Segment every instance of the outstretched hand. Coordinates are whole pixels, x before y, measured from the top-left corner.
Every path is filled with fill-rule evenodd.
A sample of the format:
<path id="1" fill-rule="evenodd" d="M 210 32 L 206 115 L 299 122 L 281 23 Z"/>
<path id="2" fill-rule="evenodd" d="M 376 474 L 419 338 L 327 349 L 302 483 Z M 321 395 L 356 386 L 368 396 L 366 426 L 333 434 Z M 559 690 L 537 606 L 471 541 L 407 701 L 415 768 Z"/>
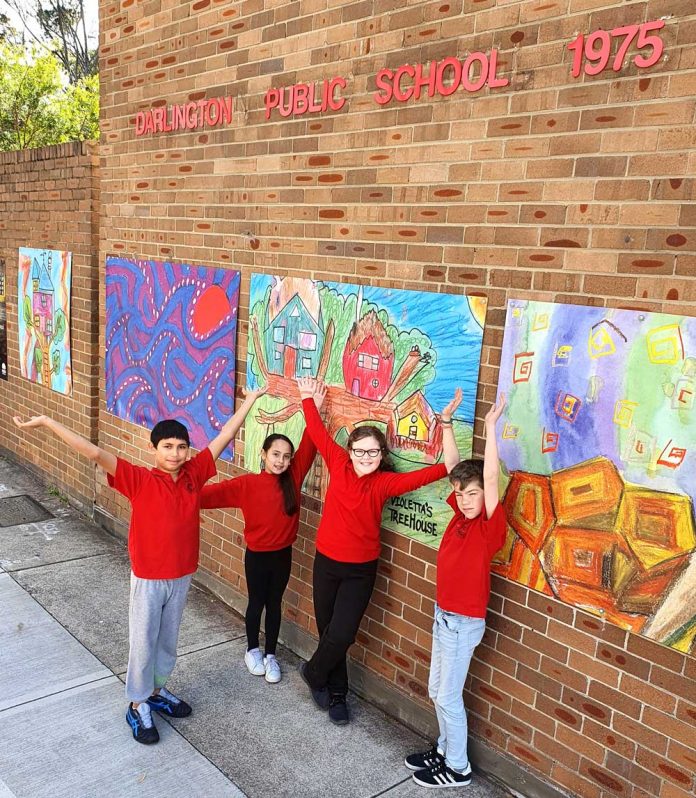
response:
<path id="1" fill-rule="evenodd" d="M 249 399 L 253 402 L 260 396 L 267 392 L 267 386 L 262 387 L 258 387 L 253 389 L 246 388 L 242 388 L 241 391 L 242 396 L 246 399 Z"/>
<path id="2" fill-rule="evenodd" d="M 314 377 L 299 377 L 296 382 L 302 399 L 313 398 L 316 394 L 318 382 Z"/>
<path id="3" fill-rule="evenodd" d="M 327 387 L 326 383 L 322 380 L 317 380 L 313 397 L 316 406 L 318 410 L 320 410 L 325 400 L 327 393 Z"/>
<path id="4" fill-rule="evenodd" d="M 494 428 L 506 405 L 505 393 L 501 393 L 498 398 L 498 401 L 491 406 L 484 418 L 484 422 L 487 427 L 492 425 Z"/>
<path id="5" fill-rule="evenodd" d="M 441 420 L 445 422 L 450 422 L 453 415 L 461 403 L 462 399 L 462 388 L 457 387 L 453 398 L 443 409 L 441 413 Z"/>
<path id="6" fill-rule="evenodd" d="M 34 428 L 44 426 L 49 417 L 43 415 L 38 416 L 34 416 L 24 422 L 20 416 L 14 416 L 13 421 L 17 427 L 24 429 L 25 428 Z"/>

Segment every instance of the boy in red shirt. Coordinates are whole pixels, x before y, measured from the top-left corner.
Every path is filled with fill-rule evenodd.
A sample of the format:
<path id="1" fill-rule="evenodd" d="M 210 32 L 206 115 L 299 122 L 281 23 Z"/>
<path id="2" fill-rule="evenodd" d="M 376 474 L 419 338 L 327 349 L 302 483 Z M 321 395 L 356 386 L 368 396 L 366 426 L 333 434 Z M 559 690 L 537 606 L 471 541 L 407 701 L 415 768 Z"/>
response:
<path id="1" fill-rule="evenodd" d="M 13 419 L 19 428 L 47 428 L 75 451 L 89 458 L 107 473 L 109 484 L 130 500 L 132 510 L 129 531 L 129 551 L 132 569 L 129 614 L 129 658 L 125 692 L 130 702 L 126 717 L 136 741 L 145 744 L 157 743 L 159 735 L 151 717 L 151 708 L 170 717 L 185 717 L 191 713 L 191 707 L 166 689 L 165 684 L 175 665 L 179 627 L 192 577 L 198 566 L 200 494 L 206 481 L 216 474 L 215 461 L 235 436 L 261 390 L 249 391 L 239 410 L 223 426 L 219 434 L 197 455 L 189 459 L 189 436 L 187 428 L 177 420 L 164 420 L 155 425 L 150 436 L 155 468 L 151 469 L 134 465 L 104 450 L 47 416 L 38 416 L 24 422 L 18 416 Z"/>
<path id="2" fill-rule="evenodd" d="M 486 439 L 484 460 L 461 461 L 448 475 L 454 489 L 448 501 L 455 513 L 444 534 L 437 557 L 436 598 L 429 686 L 429 694 L 434 703 L 440 732 L 437 744 L 429 751 L 408 755 L 405 765 L 414 772 L 413 779 L 420 785 L 433 788 L 464 786 L 471 782 L 471 769 L 467 754 L 467 723 L 463 697 L 463 690 L 471 658 L 485 631 L 485 618 L 490 589 L 490 564 L 494 555 L 503 545 L 506 534 L 506 518 L 498 496 L 498 460 L 495 426 L 505 406 L 505 397 L 501 394 L 498 403 L 490 409 L 485 418 Z"/>

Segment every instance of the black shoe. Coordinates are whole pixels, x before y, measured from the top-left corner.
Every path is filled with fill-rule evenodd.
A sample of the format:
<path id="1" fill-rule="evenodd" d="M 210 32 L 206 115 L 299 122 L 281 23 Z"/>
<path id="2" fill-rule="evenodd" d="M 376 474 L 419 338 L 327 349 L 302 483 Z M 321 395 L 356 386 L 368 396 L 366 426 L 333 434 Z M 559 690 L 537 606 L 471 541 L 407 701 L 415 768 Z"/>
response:
<path id="1" fill-rule="evenodd" d="M 313 699 L 316 705 L 322 710 L 326 711 L 329 707 L 329 694 L 327 688 L 314 688 L 306 675 L 306 669 L 307 663 L 302 663 L 299 669 L 300 676 L 309 688 Z"/>
<path id="2" fill-rule="evenodd" d="M 337 725 L 345 725 L 349 723 L 349 713 L 346 700 L 346 696 L 343 694 L 331 694 L 330 697 L 328 711 L 330 721 Z"/>
<path id="3" fill-rule="evenodd" d="M 415 753 L 406 757 L 405 761 L 405 765 L 409 770 L 417 771 L 429 768 L 445 762 L 444 757 L 439 751 L 436 744 L 430 750 L 420 753 Z"/>
<path id="4" fill-rule="evenodd" d="M 145 702 L 141 702 L 136 710 L 130 702 L 126 715 L 126 718 L 132 730 L 134 739 L 138 742 L 147 745 L 157 743 L 160 738 L 157 730 L 152 719 L 149 705 Z"/>
<path id="5" fill-rule="evenodd" d="M 460 773 L 449 768 L 444 761 L 427 769 L 419 771 L 413 774 L 413 780 L 419 785 L 431 788 L 440 788 L 466 786 L 470 784 L 472 776 L 470 766 L 467 773 Z"/>
<path id="6" fill-rule="evenodd" d="M 164 688 L 161 688 L 160 693 L 151 695 L 146 702 L 150 707 L 164 715 L 175 718 L 182 718 L 191 715 L 192 711 L 191 706 L 168 691 Z"/>

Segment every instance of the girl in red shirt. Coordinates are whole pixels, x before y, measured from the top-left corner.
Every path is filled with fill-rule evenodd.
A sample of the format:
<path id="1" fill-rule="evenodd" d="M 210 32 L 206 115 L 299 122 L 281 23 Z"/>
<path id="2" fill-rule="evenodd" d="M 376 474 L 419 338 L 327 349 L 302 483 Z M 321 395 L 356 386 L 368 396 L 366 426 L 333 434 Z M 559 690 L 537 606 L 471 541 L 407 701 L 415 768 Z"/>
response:
<path id="1" fill-rule="evenodd" d="M 289 581 L 292 559 L 292 546 L 298 533 L 301 486 L 316 454 L 316 448 L 306 430 L 296 453 L 291 439 L 281 434 L 271 434 L 264 441 L 261 452 L 262 470 L 257 474 L 247 474 L 204 487 L 201 496 L 201 509 L 239 507 L 242 511 L 245 523 L 244 534 L 246 546 L 244 560 L 248 597 L 245 619 L 247 642 L 245 664 L 252 675 L 264 676 L 268 683 L 278 683 L 281 679 L 281 670 L 275 655 L 280 628 L 282 597 Z M 259 645 L 261 616 L 265 607 L 265 649 L 262 655 Z M 320 408 L 324 393 L 313 395 Z"/>
<path id="2" fill-rule="evenodd" d="M 308 432 L 327 465 L 330 477 L 321 520 L 317 532 L 313 579 L 313 592 L 315 615 L 320 638 L 317 650 L 300 671 L 318 706 L 329 711 L 330 720 L 340 726 L 350 722 L 346 700 L 348 688 L 346 653 L 354 640 L 374 587 L 380 550 L 380 528 L 383 506 L 390 497 L 408 492 L 444 477 L 460 460 L 451 426 L 443 426 L 444 463 L 405 473 L 386 471 L 388 451 L 387 442 L 381 430 L 373 426 L 359 426 L 350 433 L 345 450 L 338 445 L 324 427 L 312 397 L 327 390 L 313 378 L 300 378 L 298 382 Z M 442 412 L 442 419 L 448 422 L 461 401 L 461 390 L 457 389 L 455 397 Z"/>

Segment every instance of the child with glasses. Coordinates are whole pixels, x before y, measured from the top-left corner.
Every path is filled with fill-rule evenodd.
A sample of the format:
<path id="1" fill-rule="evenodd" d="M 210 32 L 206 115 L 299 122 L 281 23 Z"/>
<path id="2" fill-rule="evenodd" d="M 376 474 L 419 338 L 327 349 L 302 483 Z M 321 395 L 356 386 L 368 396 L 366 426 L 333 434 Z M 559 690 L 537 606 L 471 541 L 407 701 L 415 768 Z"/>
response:
<path id="1" fill-rule="evenodd" d="M 335 442 L 324 426 L 312 398 L 317 390 L 317 381 L 312 378 L 300 378 L 298 382 L 308 432 L 328 467 L 329 479 L 323 513 L 316 536 L 316 553 L 313 572 L 313 592 L 315 615 L 320 638 L 316 651 L 300 672 L 318 706 L 328 712 L 330 720 L 339 726 L 350 722 L 346 699 L 348 689 L 347 652 L 354 641 L 374 587 L 380 550 L 380 525 L 384 505 L 390 497 L 408 492 L 445 477 L 460 460 L 450 419 L 461 401 L 461 390 L 457 389 L 455 396 L 442 412 L 444 462 L 406 473 L 388 471 L 388 450 L 386 438 L 380 429 L 373 426 L 359 426 L 350 433 L 345 450 Z"/>
<path id="2" fill-rule="evenodd" d="M 454 490 L 447 501 L 455 513 L 441 541 L 437 559 L 436 601 L 428 695 L 434 702 L 440 733 L 437 743 L 428 751 L 409 755 L 404 762 L 414 772 L 413 780 L 420 785 L 431 788 L 466 786 L 472 780 L 467 751 L 467 721 L 463 698 L 463 690 L 471 658 L 485 631 L 485 618 L 490 590 L 490 566 L 493 556 L 503 545 L 506 535 L 506 517 L 498 496 L 498 460 L 495 426 L 505 406 L 505 397 L 501 394 L 498 403 L 491 408 L 485 417 L 486 441 L 483 460 L 463 460 L 448 474 Z"/>
<path id="3" fill-rule="evenodd" d="M 247 668 L 252 675 L 263 676 L 268 684 L 281 681 L 281 668 L 275 655 L 282 617 L 282 599 L 290 577 L 293 544 L 297 537 L 299 523 L 301 486 L 316 454 L 316 448 L 306 430 L 296 451 L 289 437 L 278 433 L 267 436 L 261 448 L 261 473 L 251 473 L 206 486 L 201 494 L 201 509 L 239 507 L 243 512 L 245 549 L 244 562 L 248 599 L 245 617 L 247 648 L 244 659 Z M 326 392 L 323 385 L 318 385 L 313 397 L 316 407 L 320 409 Z M 261 617 L 265 608 L 265 642 L 263 655 L 259 646 Z"/>

